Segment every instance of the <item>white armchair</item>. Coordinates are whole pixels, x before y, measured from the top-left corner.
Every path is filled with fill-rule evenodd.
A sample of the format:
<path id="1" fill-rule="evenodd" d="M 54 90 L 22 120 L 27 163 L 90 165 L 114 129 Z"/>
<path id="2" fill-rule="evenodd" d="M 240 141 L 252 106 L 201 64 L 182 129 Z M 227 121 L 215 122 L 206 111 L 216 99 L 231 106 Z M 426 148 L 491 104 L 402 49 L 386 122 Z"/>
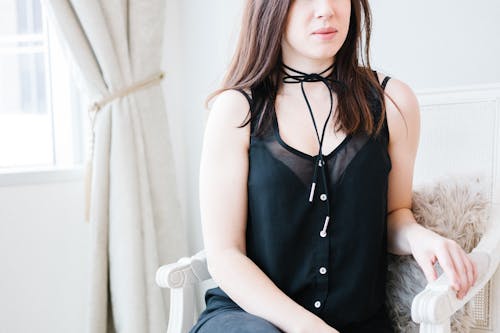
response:
<path id="1" fill-rule="evenodd" d="M 478 268 L 478 279 L 475 285 L 462 300 L 457 299 L 444 273 L 435 281 L 426 285 L 424 289 L 414 297 L 411 308 L 411 319 L 420 325 L 420 333 L 450 333 L 450 318 L 468 302 L 474 299 L 478 306 L 475 310 L 485 318 L 477 318 L 483 322 L 476 332 L 491 332 L 500 333 L 500 273 L 498 269 L 500 260 L 500 87 L 487 86 L 450 90 L 417 93 L 421 107 L 422 131 L 415 169 L 414 184 L 432 181 L 453 173 L 460 174 L 486 174 L 492 178 L 490 222 L 489 226 L 478 244 L 470 253 Z M 171 290 L 170 316 L 167 333 L 185 333 L 193 326 L 204 307 L 203 291 L 215 285 L 208 272 L 204 250 L 189 258 L 182 258 L 178 262 L 163 266 L 158 269 L 156 278 L 158 285 Z M 488 287 L 488 293 L 484 293 L 484 286 Z"/>

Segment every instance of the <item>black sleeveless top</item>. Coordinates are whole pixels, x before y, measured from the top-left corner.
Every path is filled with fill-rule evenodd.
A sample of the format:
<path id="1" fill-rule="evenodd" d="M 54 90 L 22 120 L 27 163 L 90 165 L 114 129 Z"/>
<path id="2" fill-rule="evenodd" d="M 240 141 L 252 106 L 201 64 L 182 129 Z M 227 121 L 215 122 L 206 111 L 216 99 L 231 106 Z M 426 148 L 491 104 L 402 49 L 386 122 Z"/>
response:
<path id="1" fill-rule="evenodd" d="M 360 134 L 348 135 L 333 151 L 323 155 L 325 163 L 319 167 L 326 170 L 326 185 L 320 177 L 311 203 L 310 185 L 319 156 L 311 156 L 292 147 L 282 140 L 279 133 L 277 120 L 274 116 L 272 129 L 268 135 L 250 138 L 248 186 L 248 214 L 246 236 L 247 256 L 285 293 L 295 301 L 324 320 L 328 324 L 337 329 L 378 316 L 385 308 L 385 286 L 387 266 L 387 226 L 386 222 L 388 178 L 391 163 L 387 148 L 389 140 L 389 132 L 386 120 L 379 136 Z M 232 306 L 236 304 L 218 287 L 207 290 L 205 297 L 208 312 L 216 311 L 215 307 Z M 381 115 L 381 101 L 374 97 L 370 102 L 375 123 Z M 325 214 L 330 204 L 330 219 L 325 230 Z M 386 77 L 382 84 L 383 89 L 390 77 Z M 253 101 L 246 95 L 251 105 Z"/>

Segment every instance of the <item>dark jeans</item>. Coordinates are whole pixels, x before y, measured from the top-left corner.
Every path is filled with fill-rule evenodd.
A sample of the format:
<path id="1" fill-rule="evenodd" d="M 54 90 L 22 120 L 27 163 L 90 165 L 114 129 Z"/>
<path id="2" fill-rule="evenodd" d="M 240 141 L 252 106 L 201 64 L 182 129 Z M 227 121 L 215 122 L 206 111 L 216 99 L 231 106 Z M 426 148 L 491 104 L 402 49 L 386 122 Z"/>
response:
<path id="1" fill-rule="evenodd" d="M 219 295 L 209 295 L 206 299 L 207 307 L 200 315 L 197 322 L 188 333 L 283 333 L 281 330 L 268 321 L 262 318 L 246 312 L 230 299 Z M 350 324 L 344 327 L 332 326 L 341 333 L 394 333 L 393 329 L 387 314 L 385 306 L 382 306 L 377 313 L 366 321 Z M 213 293 L 218 292 L 214 288 Z"/>
<path id="2" fill-rule="evenodd" d="M 268 321 L 260 317 L 251 314 L 241 309 L 235 308 L 229 308 L 214 312 L 210 315 L 204 315 L 200 316 L 199 320 L 189 333 L 284 333 L 281 330 Z M 368 322 L 355 324 L 340 328 L 334 327 L 341 333 L 395 333 L 390 323 L 382 317 L 378 318 L 376 316 Z"/>
<path id="3" fill-rule="evenodd" d="M 283 333 L 283 332 L 267 320 L 249 313 L 241 309 L 229 309 L 222 311 L 218 311 L 215 315 L 207 317 L 203 317 L 207 320 L 199 320 L 197 324 L 190 330 L 190 333 L 268 333 Z"/>

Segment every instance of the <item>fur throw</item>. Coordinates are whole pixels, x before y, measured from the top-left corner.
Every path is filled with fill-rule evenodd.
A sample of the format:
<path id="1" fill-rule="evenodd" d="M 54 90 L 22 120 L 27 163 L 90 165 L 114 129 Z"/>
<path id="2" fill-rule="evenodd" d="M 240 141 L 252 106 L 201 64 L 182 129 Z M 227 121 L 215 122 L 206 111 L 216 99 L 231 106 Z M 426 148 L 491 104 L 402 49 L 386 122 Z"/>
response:
<path id="1" fill-rule="evenodd" d="M 431 184 L 426 184 L 413 192 L 412 211 L 417 222 L 429 229 L 447 238 L 453 239 L 468 253 L 477 245 L 487 226 L 489 210 L 489 183 L 485 177 L 459 177 L 454 176 L 442 179 Z M 415 296 L 424 289 L 427 284 L 426 278 L 421 268 L 411 255 L 397 256 L 399 255 L 388 254 L 388 264 L 387 287 L 386 291 L 388 310 L 396 332 L 413 333 L 419 333 L 419 326 L 411 320 L 411 305 Z M 470 305 L 468 302 L 465 307 L 456 312 L 451 319 L 451 332 L 469 333 L 473 322 L 473 318 Z M 443 271 L 437 262 L 435 266 L 439 276 Z"/>

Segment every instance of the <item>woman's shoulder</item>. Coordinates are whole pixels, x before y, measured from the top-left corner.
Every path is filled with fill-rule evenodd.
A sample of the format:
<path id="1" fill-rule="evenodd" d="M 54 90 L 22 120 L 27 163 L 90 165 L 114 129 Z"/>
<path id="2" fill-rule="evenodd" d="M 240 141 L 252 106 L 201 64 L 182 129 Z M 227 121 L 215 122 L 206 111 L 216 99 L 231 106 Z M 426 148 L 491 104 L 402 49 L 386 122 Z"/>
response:
<path id="1" fill-rule="evenodd" d="M 249 115 L 249 103 L 243 94 L 236 90 L 230 89 L 222 92 L 215 96 L 212 104 L 209 110 L 206 125 L 206 135 L 215 136 L 220 137 L 221 141 L 230 142 L 236 144 L 240 143 L 247 146 L 250 129 L 248 124 L 242 126 L 246 121 Z"/>
<path id="2" fill-rule="evenodd" d="M 240 91 L 233 89 L 229 89 L 223 91 L 214 97 L 213 103 L 209 111 L 209 119 L 213 118 L 215 122 L 228 126 L 234 125 L 238 126 L 242 124 L 248 115 L 250 108 L 250 103 L 246 96 Z"/>
<path id="3" fill-rule="evenodd" d="M 406 134 L 409 129 L 417 130 L 420 123 L 420 110 L 417 97 L 412 88 L 406 83 L 399 79 L 389 75 L 390 78 L 387 82 L 385 88 L 385 97 L 386 113 L 391 137 L 395 137 L 402 133 Z M 387 74 L 382 72 L 376 71 L 380 83 L 382 83 Z"/>
<path id="4" fill-rule="evenodd" d="M 377 75 L 380 85 L 384 80 L 387 76 L 388 78 L 385 88 L 386 93 L 391 96 L 398 105 L 413 104 L 417 101 L 417 97 L 411 87 L 403 81 L 399 79 L 380 71 L 375 71 Z"/>

